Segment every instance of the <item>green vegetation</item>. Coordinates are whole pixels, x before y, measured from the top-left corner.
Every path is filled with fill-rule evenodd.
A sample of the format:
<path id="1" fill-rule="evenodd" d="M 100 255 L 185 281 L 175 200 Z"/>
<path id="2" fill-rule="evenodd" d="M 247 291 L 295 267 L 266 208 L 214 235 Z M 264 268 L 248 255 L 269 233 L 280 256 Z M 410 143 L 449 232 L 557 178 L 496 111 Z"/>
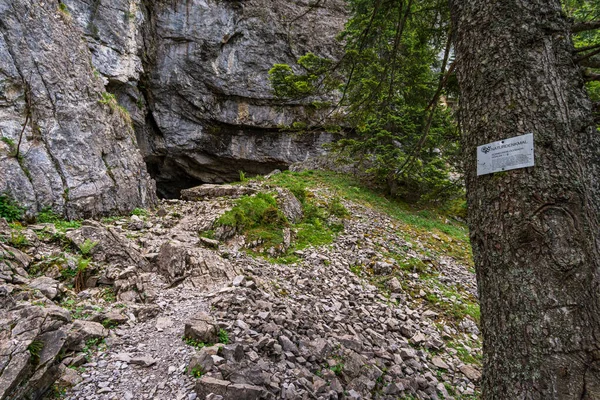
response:
<path id="1" fill-rule="evenodd" d="M 70 311 L 74 319 L 84 319 L 90 316 L 90 313 L 85 311 L 85 307 L 83 305 L 79 305 L 75 299 L 71 298 L 65 298 L 60 304 L 60 306 Z"/>
<path id="2" fill-rule="evenodd" d="M 36 221 L 39 223 L 53 223 L 57 230 L 63 233 L 70 229 L 76 229 L 82 226 L 79 221 L 70 221 L 64 220 L 61 216 L 57 214 L 49 207 L 45 207 L 37 214 Z"/>
<path id="3" fill-rule="evenodd" d="M 228 332 L 224 329 L 220 329 L 218 333 L 218 337 L 219 343 L 226 344 L 224 345 L 229 344 L 230 341 Z"/>
<path id="4" fill-rule="evenodd" d="M 466 348 L 464 344 L 456 341 L 452 341 L 447 343 L 447 347 L 453 348 L 457 351 L 457 355 L 460 360 L 465 363 L 468 364 L 482 365 L 482 356 L 480 355 L 473 356 L 471 351 Z"/>
<path id="5" fill-rule="evenodd" d="M 44 343 L 42 341 L 38 340 L 34 340 L 28 345 L 27 349 L 30 354 L 32 358 L 32 362 L 35 364 L 39 363 L 40 354 L 44 347 Z"/>
<path id="6" fill-rule="evenodd" d="M 344 365 L 343 363 L 339 363 L 335 365 L 331 367 L 330 366 L 330 370 L 334 372 L 336 376 L 341 376 L 343 371 Z"/>
<path id="7" fill-rule="evenodd" d="M 387 214 L 399 222 L 398 231 L 404 233 L 405 238 L 408 242 L 417 239 L 427 245 L 427 251 L 439 255 L 451 255 L 460 261 L 468 264 L 472 263 L 467 227 L 462 223 L 454 220 L 455 214 L 450 214 L 452 208 L 434 208 L 427 206 L 418 207 L 386 194 L 381 190 L 365 187 L 357 178 L 347 175 L 324 171 L 306 171 L 298 173 L 285 171 L 270 178 L 269 183 L 290 189 L 302 203 L 301 197 L 306 196 L 306 188 L 317 188 L 324 186 L 335 189 L 339 198 L 350 200 Z"/>
<path id="8" fill-rule="evenodd" d="M 343 225 L 338 221 L 332 221 L 330 217 L 345 218 L 348 213 L 338 196 L 329 202 L 316 199 L 307 189 L 307 181 L 298 175 L 290 179 L 291 175 L 287 173 L 282 173 L 287 178 L 279 178 L 272 181 L 278 186 L 289 189 L 301 203 L 304 215 L 301 221 L 294 223 L 290 222 L 283 214 L 279 208 L 275 193 L 260 193 L 250 196 L 245 196 L 237 200 L 234 207 L 219 218 L 215 223 L 215 227 L 223 226 L 233 228 L 237 232 L 245 234 L 248 243 L 251 243 L 252 253 L 268 257 L 277 257 L 278 262 L 291 263 L 298 259 L 292 252 L 311 246 L 330 244 L 337 233 L 343 230 Z M 292 243 L 285 243 L 284 228 L 289 228 L 293 233 Z"/>
<path id="9" fill-rule="evenodd" d="M 345 43 L 345 55 L 339 63 L 310 53 L 299 58 L 295 67 L 285 64 L 275 64 L 269 73 L 273 90 L 278 97 L 295 101 L 303 100 L 318 108 L 327 107 L 326 102 L 313 101 L 335 93 L 340 101 L 329 108 L 317 125 L 339 129 L 340 120 L 354 132 L 353 137 L 340 140 L 332 148 L 345 160 L 354 164 L 372 179 L 387 187 L 396 196 L 405 200 L 442 203 L 461 197 L 463 193 L 462 185 L 455 172 L 460 171 L 460 149 L 458 143 L 459 136 L 452 109 L 446 105 L 456 98 L 455 79 L 451 68 L 449 32 L 449 12 L 446 3 L 432 0 L 411 1 L 406 6 L 404 2 L 375 2 L 371 0 L 348 0 L 351 17 L 339 38 Z M 298 127 L 304 122 L 297 121 Z"/>
<path id="10" fill-rule="evenodd" d="M 197 365 L 190 371 L 190 375 L 195 378 L 199 378 L 203 376 L 204 372 L 203 368 L 199 365 Z"/>
<path id="11" fill-rule="evenodd" d="M 26 236 L 21 232 L 21 229 L 13 229 L 10 233 L 10 238 L 9 236 L 8 242 L 11 246 L 16 248 L 18 249 L 22 249 L 30 245 L 30 243 Z"/>
<path id="12" fill-rule="evenodd" d="M 130 114 L 126 108 L 119 104 L 114 94 L 106 92 L 102 92 L 99 102 L 101 104 L 107 105 L 113 112 L 117 112 L 121 117 L 129 126 L 133 126 L 133 122 L 131 118 Z"/>
<path id="13" fill-rule="evenodd" d="M 5 194 L 0 194 L 0 218 L 5 218 L 9 222 L 17 221 L 22 219 L 25 210 L 21 207 L 12 199 Z"/>
<path id="14" fill-rule="evenodd" d="M 475 322 L 479 323 L 480 319 L 480 309 L 476 298 L 463 292 L 460 292 L 455 288 L 443 285 L 431 279 L 431 283 L 440 290 L 440 293 L 427 293 L 425 298 L 431 305 L 440 310 L 447 316 L 458 322 L 462 321 L 467 316 L 471 317 Z"/>
<path id="15" fill-rule="evenodd" d="M 588 68 L 590 72 L 598 73 L 598 69 L 600 69 L 600 56 L 597 55 L 597 51 L 600 45 L 600 30 L 586 30 L 573 35 L 573 42 L 576 49 L 579 49 L 578 54 L 579 58 L 584 58 L 582 66 Z M 600 4 L 596 1 L 574 0 L 562 0 L 563 9 L 569 18 L 570 18 L 576 23 L 582 23 L 596 20 L 600 20 Z M 590 80 L 586 84 L 591 99 L 594 103 L 600 101 L 600 81 L 594 80 Z"/>
<path id="16" fill-rule="evenodd" d="M 119 325 L 118 324 L 117 322 L 109 320 L 110 319 L 106 319 L 101 322 L 101 323 L 106 329 L 110 329 L 114 328 Z"/>
<path id="17" fill-rule="evenodd" d="M 111 287 L 107 287 L 102 290 L 102 292 L 101 296 L 103 300 L 109 303 L 115 303 L 117 299 L 116 294 L 113 288 Z"/>
<path id="18" fill-rule="evenodd" d="M 79 246 L 79 250 L 81 254 L 85 257 L 87 257 L 91 254 L 91 250 L 99 243 L 97 242 L 92 241 L 88 238 Z"/>
<path id="19" fill-rule="evenodd" d="M 186 344 L 195 348 L 199 350 L 205 347 L 209 347 L 215 345 L 212 343 L 205 343 L 189 337 L 183 336 L 182 339 Z M 218 343 L 229 344 L 230 340 L 228 332 L 224 329 L 219 329 L 218 334 Z"/>
<path id="20" fill-rule="evenodd" d="M 67 6 L 67 5 L 62 2 L 60 2 L 58 6 L 58 8 L 59 12 L 60 12 L 66 16 L 70 16 L 70 12 Z"/>
<path id="21" fill-rule="evenodd" d="M 195 348 L 198 350 L 202 349 L 202 348 L 211 346 L 211 344 L 205 343 L 194 339 L 189 337 L 184 336 L 182 339 L 186 344 Z"/>
<path id="22" fill-rule="evenodd" d="M 141 217 L 146 217 L 150 214 L 148 210 L 139 208 L 134 208 L 136 209 L 132 210 L 131 215 L 135 215 Z"/>
<path id="23" fill-rule="evenodd" d="M 103 217 L 101 220 L 102 223 L 105 224 L 111 224 L 119 220 L 122 217 L 117 216 L 113 216 L 111 217 Z"/>

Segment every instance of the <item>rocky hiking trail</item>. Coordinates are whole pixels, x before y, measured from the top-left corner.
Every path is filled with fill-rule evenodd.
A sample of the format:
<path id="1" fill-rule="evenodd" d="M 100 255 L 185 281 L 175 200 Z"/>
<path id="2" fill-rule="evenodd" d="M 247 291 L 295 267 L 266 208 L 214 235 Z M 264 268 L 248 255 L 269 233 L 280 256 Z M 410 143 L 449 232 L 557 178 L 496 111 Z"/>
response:
<path id="1" fill-rule="evenodd" d="M 234 205 L 242 193 L 274 192 L 285 218 L 302 220 L 302 208 L 290 190 L 275 187 L 268 180 L 233 186 L 205 186 L 183 193 L 188 200 L 163 200 L 157 209 L 126 217 L 82 222 L 80 227 L 61 230 L 60 224 L 39 224 L 22 227 L 1 225 L 0 301 L 3 311 L 0 323 L 0 399 L 43 398 L 86 399 L 361 399 L 478 399 L 481 345 L 478 331 L 475 279 L 466 259 L 451 249 L 464 248 L 464 243 L 440 231 L 426 233 L 364 201 L 341 199 L 348 215 L 329 218 L 344 226 L 330 244 L 293 250 L 294 229 L 285 228 L 283 249 L 265 249 L 265 256 L 256 255 L 259 244 L 234 231 L 215 227 L 215 221 Z M 313 185 L 308 192 L 313 201 L 327 205 L 339 190 L 329 185 Z M 281 257 L 288 246 L 292 257 Z"/>

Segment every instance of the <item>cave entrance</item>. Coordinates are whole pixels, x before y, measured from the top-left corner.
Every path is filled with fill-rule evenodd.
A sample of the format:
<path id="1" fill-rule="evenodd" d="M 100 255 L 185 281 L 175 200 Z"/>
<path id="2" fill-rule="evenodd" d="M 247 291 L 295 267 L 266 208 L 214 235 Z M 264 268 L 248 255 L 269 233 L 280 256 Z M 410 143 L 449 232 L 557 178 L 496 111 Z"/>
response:
<path id="1" fill-rule="evenodd" d="M 280 162 L 260 162 L 236 159 L 211 157 L 211 163 L 201 164 L 197 162 L 198 157 L 191 158 L 184 155 L 176 156 L 150 156 L 145 158 L 148 171 L 156 183 L 158 197 L 164 199 L 179 199 L 182 190 L 205 184 L 222 184 L 240 181 L 240 171 L 248 177 L 260 175 L 266 175 L 276 169 L 287 170 L 290 165 Z"/>

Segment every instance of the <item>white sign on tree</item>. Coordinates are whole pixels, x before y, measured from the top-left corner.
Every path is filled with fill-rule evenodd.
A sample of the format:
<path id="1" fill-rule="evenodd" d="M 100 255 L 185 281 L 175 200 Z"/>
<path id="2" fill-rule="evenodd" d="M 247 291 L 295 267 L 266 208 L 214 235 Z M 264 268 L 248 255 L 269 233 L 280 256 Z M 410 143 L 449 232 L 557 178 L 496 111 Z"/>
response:
<path id="1" fill-rule="evenodd" d="M 534 144 L 533 133 L 528 134 L 490 143 L 477 147 L 477 176 L 496 172 L 528 167 L 534 166 Z"/>

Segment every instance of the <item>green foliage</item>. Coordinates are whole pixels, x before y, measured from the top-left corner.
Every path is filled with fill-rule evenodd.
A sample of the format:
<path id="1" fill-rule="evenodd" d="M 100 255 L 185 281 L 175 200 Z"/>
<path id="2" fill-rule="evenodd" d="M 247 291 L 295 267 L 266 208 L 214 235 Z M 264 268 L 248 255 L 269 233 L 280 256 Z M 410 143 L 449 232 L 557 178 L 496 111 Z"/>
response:
<path id="1" fill-rule="evenodd" d="M 343 371 L 344 365 L 343 363 L 339 363 L 335 365 L 331 367 L 330 366 L 330 370 L 334 372 L 336 376 L 341 376 Z"/>
<path id="2" fill-rule="evenodd" d="M 126 123 L 130 126 L 134 125 L 130 115 L 130 114 L 126 108 L 119 104 L 114 94 L 106 92 L 101 93 L 101 98 L 98 102 L 101 104 L 107 105 L 113 112 L 117 112 Z"/>
<path id="3" fill-rule="evenodd" d="M 577 58 L 584 58 L 580 63 L 585 69 L 585 74 L 600 74 L 600 54 L 596 54 L 600 48 L 600 29 L 582 31 L 572 36 L 577 53 Z M 600 20 L 600 3 L 595 0 L 562 0 L 563 9 L 566 15 L 576 23 L 583 23 Z M 600 83 L 596 80 L 592 80 L 585 83 L 591 100 L 597 105 L 594 108 L 596 122 L 599 126 L 600 116 Z"/>
<path id="4" fill-rule="evenodd" d="M 458 342 L 449 342 L 446 346 L 453 348 L 457 351 L 457 355 L 459 359 L 463 362 L 467 364 L 471 364 L 480 365 L 482 364 L 482 358 L 480 354 L 475 355 L 471 354 L 474 352 L 467 350 L 464 345 Z"/>
<path id="5" fill-rule="evenodd" d="M 239 181 L 243 183 L 248 181 L 248 180 L 244 171 L 240 170 L 239 173 Z"/>
<path id="6" fill-rule="evenodd" d="M 17 202 L 12 199 L 5 194 L 0 194 L 0 218 L 5 218 L 9 222 L 17 221 L 22 219 L 25 210 L 19 206 Z"/>
<path id="7" fill-rule="evenodd" d="M 468 294 L 459 292 L 456 288 L 446 286 L 441 284 L 437 284 L 438 289 L 440 289 L 442 293 L 430 293 L 426 294 L 425 299 L 430 303 L 439 309 L 448 317 L 453 319 L 458 322 L 462 321 L 465 317 L 469 316 L 478 324 L 480 320 L 480 309 L 476 299 L 469 295 Z"/>
<path id="8" fill-rule="evenodd" d="M 84 257 L 80 256 L 77 260 L 77 271 L 78 273 L 82 273 L 86 272 L 88 268 L 91 261 L 91 260 L 88 259 Z"/>
<path id="9" fill-rule="evenodd" d="M 341 218 L 347 217 L 349 214 L 348 210 L 345 207 L 341 202 L 340 198 L 336 196 L 331 201 L 328 207 L 330 214 L 335 216 Z"/>
<path id="10" fill-rule="evenodd" d="M 132 210 L 131 215 L 135 215 L 141 217 L 145 217 L 149 215 L 150 214 L 148 210 L 139 208 L 134 208 L 136 209 Z"/>
<path id="11" fill-rule="evenodd" d="M 105 224 L 111 224 L 119 220 L 121 218 L 118 216 L 113 216 L 111 217 L 103 217 L 101 220 L 102 223 Z"/>
<path id="12" fill-rule="evenodd" d="M 190 375 L 195 378 L 199 378 L 203 376 L 204 372 L 203 368 L 199 365 L 197 365 L 190 371 Z"/>
<path id="13" fill-rule="evenodd" d="M 4 136 L 0 138 L 1 141 L 8 145 L 11 149 L 15 147 L 15 142 L 12 138 L 6 137 L 5 138 Z"/>
<path id="14" fill-rule="evenodd" d="M 327 59 L 319 57 L 314 54 L 309 52 L 297 60 L 297 66 L 300 71 L 298 74 L 294 73 L 293 68 L 286 64 L 275 64 L 269 72 L 269 77 L 273 88 L 277 96 L 286 98 L 295 99 L 303 98 L 314 94 L 327 92 L 339 85 L 339 77 L 328 74 L 333 62 Z M 323 104 L 321 102 L 317 102 L 318 106 Z"/>
<path id="15" fill-rule="evenodd" d="M 328 203 L 316 202 L 307 189 L 307 183 L 297 175 L 286 173 L 276 174 L 272 182 L 278 186 L 289 189 L 302 204 L 304 216 L 302 220 L 295 224 L 290 223 L 280 210 L 273 194 L 269 193 L 259 193 L 255 195 L 243 197 L 237 200 L 234 207 L 225 213 L 216 221 L 215 226 L 231 226 L 239 233 L 245 234 L 248 243 L 258 243 L 251 252 L 264 255 L 268 254 L 273 255 L 269 250 L 274 248 L 278 250 L 277 262 L 288 263 L 295 262 L 298 258 L 292 253 L 310 246 L 319 246 L 331 243 L 336 234 L 343 230 L 343 225 L 330 222 L 329 217 L 333 215 L 342 218 L 349 215 L 338 197 Z M 295 233 L 291 246 L 287 250 L 283 248 L 283 227 L 290 227 Z"/>
<path id="16" fill-rule="evenodd" d="M 70 16 L 71 15 L 69 10 L 67 6 L 67 5 L 62 2 L 60 2 L 58 6 L 58 11 L 62 13 L 62 14 L 66 16 Z"/>
<path id="17" fill-rule="evenodd" d="M 450 89 L 439 90 L 442 75 L 447 74 L 449 57 L 440 58 L 447 48 L 449 25 L 449 12 L 445 3 L 434 0 L 405 1 L 383 2 L 368 0 L 348 0 L 351 17 L 340 37 L 346 44 L 345 54 L 341 62 L 336 63 L 309 53 L 299 59 L 295 67 L 277 63 L 270 72 L 271 84 L 277 96 L 289 99 L 310 99 L 315 96 L 343 92 L 338 107 L 346 126 L 352 127 L 356 135 L 337 142 L 332 149 L 370 175 L 378 182 L 389 187 L 391 193 L 408 201 L 443 202 L 460 196 L 464 190 L 455 173 L 459 168 L 458 132 L 450 109 L 440 104 L 441 95 L 448 99 L 456 94 Z M 328 131 L 339 131 L 339 125 L 334 121 L 324 120 L 323 124 Z"/>
<path id="18" fill-rule="evenodd" d="M 112 287 L 108 287 L 104 289 L 103 290 L 101 296 L 105 301 L 109 303 L 113 303 L 117 300 L 115 291 Z"/>
<path id="19" fill-rule="evenodd" d="M 57 230 L 63 233 L 68 229 L 78 229 L 82 224 L 78 221 L 70 221 L 64 220 L 61 216 L 57 214 L 49 207 L 44 207 L 38 214 L 36 218 L 37 222 L 42 223 L 53 223 Z"/>
<path id="20" fill-rule="evenodd" d="M 85 257 L 88 257 L 95 246 L 96 247 L 98 244 L 98 242 L 93 241 L 88 238 L 86 238 L 84 242 L 80 245 L 79 246 L 79 250 L 81 254 Z"/>
<path id="21" fill-rule="evenodd" d="M 278 208 L 276 200 L 272 194 L 264 193 L 259 193 L 252 196 L 245 196 L 236 201 L 234 208 L 221 216 L 216 222 L 216 226 L 227 226 L 234 227 L 239 232 L 245 232 L 250 241 L 259 240 L 265 241 L 272 245 L 276 245 L 283 242 L 283 235 L 280 227 L 289 225 L 288 221 Z"/>
<path id="22" fill-rule="evenodd" d="M 219 343 L 226 344 L 224 345 L 229 344 L 230 341 L 228 332 L 224 329 L 220 329 L 218 333 L 218 337 Z"/>
<path id="23" fill-rule="evenodd" d="M 17 230 L 12 230 L 10 234 L 10 237 L 8 241 L 11 246 L 20 249 L 24 248 L 30 245 L 30 243 L 26 237 L 21 231 Z"/>
<path id="24" fill-rule="evenodd" d="M 194 339 L 189 337 L 185 337 L 185 335 L 182 339 L 186 344 L 195 348 L 198 350 L 211 345 Z"/>
<path id="25" fill-rule="evenodd" d="M 44 342 L 43 342 L 39 340 L 34 340 L 28 345 L 27 350 L 31 356 L 34 364 L 37 364 L 39 361 L 40 354 L 44 347 Z"/>
<path id="26" fill-rule="evenodd" d="M 106 319 L 101 322 L 101 323 L 106 329 L 110 329 L 114 328 L 119 325 L 118 324 L 117 322 L 107 319 Z"/>

